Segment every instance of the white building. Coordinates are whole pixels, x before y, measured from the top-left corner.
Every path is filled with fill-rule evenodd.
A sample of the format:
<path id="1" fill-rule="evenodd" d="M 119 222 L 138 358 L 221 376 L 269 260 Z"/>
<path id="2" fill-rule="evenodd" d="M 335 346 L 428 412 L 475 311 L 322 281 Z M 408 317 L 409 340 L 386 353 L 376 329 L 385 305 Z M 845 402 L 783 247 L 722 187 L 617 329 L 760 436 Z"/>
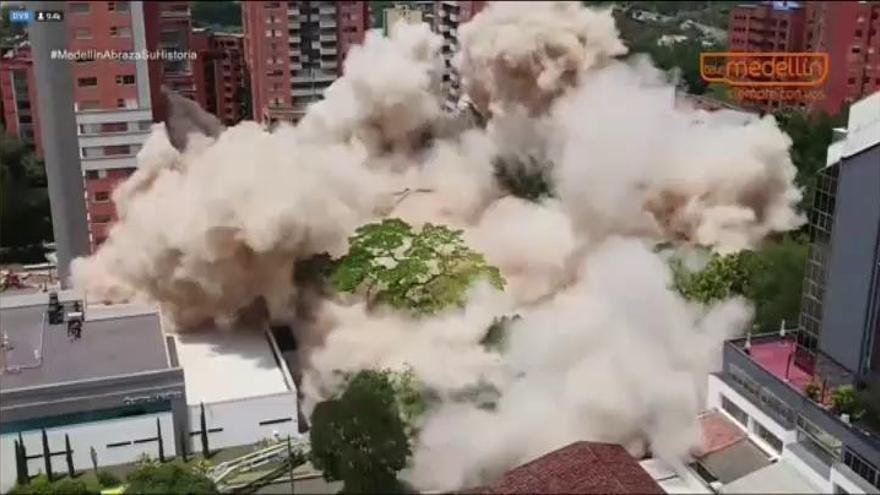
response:
<path id="1" fill-rule="evenodd" d="M 159 454 L 159 434 L 165 457 L 175 457 L 184 443 L 190 453 L 201 452 L 202 407 L 211 450 L 254 444 L 266 438 L 298 435 L 296 388 L 275 339 L 267 327 L 223 330 L 215 328 L 175 335 L 165 334 L 155 307 L 139 305 L 87 305 L 81 340 L 67 334 L 67 324 L 50 324 L 47 319 L 48 294 L 35 294 L 0 297 L 0 334 L 9 337 L 0 357 L 0 490 L 7 491 L 16 481 L 15 441 L 22 440 L 29 456 L 28 471 L 31 476 L 44 472 L 43 430 L 47 437 L 53 473 L 65 473 L 68 440 L 75 471 L 91 470 L 93 449 L 99 466 L 131 463 L 144 454 L 156 458 Z M 58 295 L 67 313 L 71 313 L 78 294 L 68 290 Z"/>

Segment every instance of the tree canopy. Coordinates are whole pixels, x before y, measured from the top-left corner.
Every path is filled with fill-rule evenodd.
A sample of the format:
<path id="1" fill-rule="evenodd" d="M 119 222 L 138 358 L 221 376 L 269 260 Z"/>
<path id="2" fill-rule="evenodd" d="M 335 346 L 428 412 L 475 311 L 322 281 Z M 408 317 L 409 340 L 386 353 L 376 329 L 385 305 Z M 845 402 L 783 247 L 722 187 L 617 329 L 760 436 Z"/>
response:
<path id="1" fill-rule="evenodd" d="M 341 292 L 352 292 L 365 287 L 368 303 L 381 303 L 422 314 L 430 314 L 452 305 L 462 305 L 467 291 L 478 279 L 483 278 L 496 288 L 503 289 L 504 280 L 497 268 L 487 264 L 483 256 L 467 247 L 462 239 L 462 231 L 454 230 L 442 225 L 425 224 L 419 231 L 400 219 L 393 218 L 361 226 L 349 240 L 349 252 L 336 262 L 331 277 L 332 285 Z"/>
<path id="2" fill-rule="evenodd" d="M 324 479 L 328 481 L 342 480 L 344 484 L 343 493 L 388 493 L 401 491 L 402 487 L 397 478 L 397 472 L 404 468 L 411 451 L 396 397 L 394 382 L 389 371 L 364 370 L 354 375 L 340 397 L 319 403 L 312 414 L 312 426 L 310 432 L 312 464 L 323 472 Z"/>
<path id="3" fill-rule="evenodd" d="M 34 246 L 39 246 L 41 242 L 53 239 L 45 173 L 42 162 L 38 160 L 32 149 L 25 143 L 12 136 L 6 134 L 0 126 L 0 246 L 14 250 L 24 250 Z M 34 259 L 10 259 L 9 261 L 32 262 L 42 260 L 41 255 Z"/>
<path id="4" fill-rule="evenodd" d="M 727 255 L 711 254 L 708 263 L 700 271 L 692 272 L 687 270 L 679 258 L 675 258 L 670 261 L 673 272 L 673 285 L 685 298 L 702 303 L 710 303 L 739 295 L 751 300 L 755 306 L 754 325 L 763 330 L 771 330 L 779 327 L 783 320 L 793 324 L 798 319 L 805 263 L 809 247 L 805 239 L 801 237 L 786 237 L 768 242 L 757 251 L 744 251 Z"/>
<path id="5" fill-rule="evenodd" d="M 699 271 L 688 271 L 680 259 L 675 259 L 671 262 L 674 276 L 673 281 L 675 287 L 685 298 L 703 303 L 709 303 L 739 295 L 748 296 L 750 288 L 750 274 L 748 264 L 753 253 L 746 251 L 733 254 L 721 255 L 712 252 L 708 263 Z"/>

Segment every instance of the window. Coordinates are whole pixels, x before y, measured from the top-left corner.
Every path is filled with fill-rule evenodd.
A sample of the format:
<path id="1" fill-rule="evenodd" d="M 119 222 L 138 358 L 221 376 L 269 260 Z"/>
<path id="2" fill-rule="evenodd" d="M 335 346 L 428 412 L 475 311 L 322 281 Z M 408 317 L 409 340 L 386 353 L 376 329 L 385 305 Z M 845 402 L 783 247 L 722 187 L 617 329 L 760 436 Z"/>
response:
<path id="1" fill-rule="evenodd" d="M 98 173 L 98 171 L 92 170 L 88 170 L 85 174 L 86 179 L 91 180 L 96 180 L 99 178 Z"/>
<path id="2" fill-rule="evenodd" d="M 131 154 L 131 145 L 111 145 L 104 147 L 104 152 L 105 156 L 110 156 L 127 155 Z"/>
<path id="3" fill-rule="evenodd" d="M 130 2 L 126 1 L 120 1 L 116 2 L 108 2 L 108 11 L 115 12 L 126 13 L 130 11 Z"/>
<path id="4" fill-rule="evenodd" d="M 110 122 L 106 123 L 102 123 L 100 126 L 100 132 L 124 132 L 128 130 L 128 123 L 124 122 Z"/>
<path id="5" fill-rule="evenodd" d="M 132 34 L 131 28 L 127 26 L 110 26 L 110 35 L 114 37 L 131 38 Z"/>
<path id="6" fill-rule="evenodd" d="M 880 475 L 877 468 L 869 462 L 865 460 L 857 454 L 846 448 L 843 455 L 844 464 L 851 468 L 854 472 L 874 486 L 880 488 Z"/>
<path id="7" fill-rule="evenodd" d="M 726 397 L 722 395 L 721 397 L 722 401 L 722 408 L 727 412 L 735 419 L 744 426 L 747 427 L 749 418 L 748 414 L 743 410 L 736 405 Z"/>
<path id="8" fill-rule="evenodd" d="M 125 108 L 125 100 L 120 98 L 119 100 L 118 98 L 116 104 L 117 108 Z"/>
<path id="9" fill-rule="evenodd" d="M 105 202 L 109 201 L 110 197 L 110 193 L 106 191 L 96 191 L 94 194 L 94 202 Z"/>
<path id="10" fill-rule="evenodd" d="M 102 224 L 110 223 L 112 221 L 112 217 L 109 215 L 95 215 L 93 218 L 93 223 Z"/>
<path id="11" fill-rule="evenodd" d="M 756 434 L 769 445 L 770 445 L 777 454 L 781 454 L 783 446 L 783 441 L 756 421 L 754 424 Z"/>
<path id="12" fill-rule="evenodd" d="M 69 4 L 69 8 L 71 13 L 76 14 L 88 14 L 90 11 L 90 3 L 82 3 L 78 2 Z"/>
<path id="13" fill-rule="evenodd" d="M 97 86 L 97 77 L 85 77 L 83 78 L 77 78 L 77 87 L 93 87 Z"/>
<path id="14" fill-rule="evenodd" d="M 798 441 L 808 441 L 833 459 L 839 459 L 842 445 L 840 441 L 813 423 L 802 416 L 798 416 L 797 421 L 797 431 Z"/>
<path id="15" fill-rule="evenodd" d="M 116 75 L 116 83 L 120 85 L 131 85 L 135 84 L 135 75 Z"/>
<path id="16" fill-rule="evenodd" d="M 91 39 L 92 37 L 92 32 L 90 28 L 76 28 L 75 31 L 75 38 L 78 39 Z"/>

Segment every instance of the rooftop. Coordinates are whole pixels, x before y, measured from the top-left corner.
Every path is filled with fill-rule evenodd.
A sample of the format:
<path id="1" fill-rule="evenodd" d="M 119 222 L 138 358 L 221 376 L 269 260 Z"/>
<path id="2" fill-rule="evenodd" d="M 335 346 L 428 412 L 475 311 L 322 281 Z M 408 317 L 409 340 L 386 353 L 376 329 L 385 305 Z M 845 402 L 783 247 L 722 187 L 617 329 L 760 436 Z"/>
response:
<path id="1" fill-rule="evenodd" d="M 39 293 L 16 296 L 0 296 L 0 333 L 10 346 L 2 351 L 2 376 L 0 380 L 0 390 L 4 391 L 26 387 L 42 386 L 74 381 L 108 377 L 169 368 L 166 348 L 158 317 L 155 313 L 131 308 L 126 313 L 117 308 L 117 313 L 110 315 L 95 314 L 87 307 L 81 340 L 73 341 L 67 337 L 67 324 L 51 325 L 45 317 L 48 303 L 48 293 Z M 58 295 L 69 313 L 75 294 L 68 290 Z"/>
<path id="2" fill-rule="evenodd" d="M 744 431 L 719 411 L 713 410 L 701 415 L 700 420 L 703 432 L 704 444 L 701 452 L 696 455 L 696 463 L 713 478 L 725 485 L 756 471 L 770 464 L 770 457 L 747 437 Z"/>
<path id="3" fill-rule="evenodd" d="M 521 493 L 544 494 L 557 493 L 580 494 L 622 494 L 626 493 L 655 494 L 666 493 L 643 467 L 619 445 L 581 441 L 547 454 L 508 472 L 492 486 L 479 489 L 475 493 Z"/>
<path id="4" fill-rule="evenodd" d="M 188 403 L 192 404 L 229 401 L 286 392 L 291 390 L 280 362 L 276 360 L 266 330 L 262 328 L 234 328 L 229 330 L 209 327 L 177 333 L 174 338 L 177 357 L 186 377 L 186 394 Z"/>

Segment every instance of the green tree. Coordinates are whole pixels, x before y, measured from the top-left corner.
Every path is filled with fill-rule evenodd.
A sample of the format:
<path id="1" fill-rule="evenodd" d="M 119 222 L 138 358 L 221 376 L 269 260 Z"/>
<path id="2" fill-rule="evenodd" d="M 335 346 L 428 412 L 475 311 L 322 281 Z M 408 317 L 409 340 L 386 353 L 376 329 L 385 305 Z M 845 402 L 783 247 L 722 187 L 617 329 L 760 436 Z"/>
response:
<path id="1" fill-rule="evenodd" d="M 832 117 L 823 112 L 809 113 L 799 110 L 790 110 L 777 113 L 775 117 L 780 127 L 792 140 L 790 151 L 792 161 L 797 169 L 796 183 L 806 190 L 801 205 L 801 209 L 807 210 L 812 204 L 812 193 L 818 172 L 826 166 L 827 147 L 832 143 L 834 127 L 843 124 L 844 114 L 836 117 Z"/>
<path id="2" fill-rule="evenodd" d="M 805 265 L 809 248 L 805 236 L 787 236 L 767 243 L 755 252 L 748 267 L 749 275 L 749 298 L 755 303 L 755 324 L 762 330 L 768 331 L 778 328 L 783 320 L 792 324 L 796 323 L 799 314 Z"/>
<path id="3" fill-rule="evenodd" d="M 427 411 L 428 405 L 428 393 L 420 383 L 416 377 L 414 371 L 411 367 L 407 367 L 404 371 L 398 372 L 386 371 L 391 382 L 399 413 L 405 425 L 405 430 L 408 437 L 413 438 L 417 433 L 416 423 L 419 417 Z"/>
<path id="4" fill-rule="evenodd" d="M 404 309 L 423 314 L 430 314 L 452 305 L 462 305 L 468 288 L 480 278 L 486 278 L 495 288 L 503 289 L 504 281 L 498 269 L 487 264 L 483 256 L 467 247 L 462 240 L 462 231 L 450 229 L 441 225 L 425 224 L 420 231 L 399 219 L 386 219 L 380 222 L 361 226 L 349 240 L 349 252 L 337 261 L 331 277 L 332 284 L 339 292 L 351 292 L 365 286 L 368 303 L 384 303 L 398 309 Z"/>
<path id="5" fill-rule="evenodd" d="M 746 296 L 750 295 L 750 258 L 754 254 L 745 250 L 736 254 L 722 255 L 711 253 L 709 261 L 702 270 L 694 272 L 687 270 L 680 259 L 676 258 L 671 261 L 673 272 L 673 282 L 676 289 L 687 299 L 704 303 L 708 303 L 729 298 L 738 295 Z"/>
<path id="6" fill-rule="evenodd" d="M 215 494 L 219 492 L 211 479 L 189 468 L 173 463 L 162 464 L 154 463 L 144 463 L 127 476 L 128 486 L 125 493 L 142 494 Z"/>
<path id="7" fill-rule="evenodd" d="M 312 464 L 323 472 L 324 479 L 328 481 L 342 480 L 344 484 L 343 493 L 390 493 L 402 491 L 402 487 L 397 478 L 397 472 L 404 468 L 411 451 L 405 428 L 398 406 L 393 382 L 388 372 L 368 370 L 356 373 L 340 397 L 317 404 L 313 413 L 310 434 Z"/>
<path id="8" fill-rule="evenodd" d="M 32 149 L 15 137 L 6 134 L 0 126 L 0 247 L 27 253 L 28 249 L 40 251 L 38 255 L 31 255 L 21 259 L 14 258 L 5 261 L 32 262 L 42 260 L 42 253 L 39 249 L 40 242 L 52 239 L 51 220 L 45 174 L 42 162 L 37 159 Z"/>
<path id="9" fill-rule="evenodd" d="M 21 8 L 20 6 L 4 5 L 0 7 L 0 14 L 3 18 L 0 18 L 0 48 L 5 48 L 11 46 L 11 42 L 14 37 L 25 34 L 24 24 L 16 23 L 11 22 L 9 12 Z"/>

